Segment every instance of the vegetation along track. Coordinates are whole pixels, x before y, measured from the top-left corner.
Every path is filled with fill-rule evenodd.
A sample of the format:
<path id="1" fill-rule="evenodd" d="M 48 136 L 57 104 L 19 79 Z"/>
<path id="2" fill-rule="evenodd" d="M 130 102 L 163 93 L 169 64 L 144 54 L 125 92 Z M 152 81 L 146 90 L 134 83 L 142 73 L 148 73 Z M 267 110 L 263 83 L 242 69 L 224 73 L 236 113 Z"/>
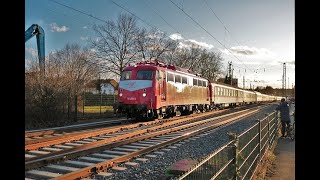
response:
<path id="1" fill-rule="evenodd" d="M 249 115 L 260 110 L 257 108 L 253 108 L 253 110 L 244 110 L 208 119 L 195 121 L 187 123 L 182 123 L 184 120 L 176 120 L 181 121 L 179 125 L 175 122 L 177 121 L 169 122 L 160 128 L 155 126 L 144 129 L 137 133 L 138 136 L 133 136 L 129 138 L 118 141 L 91 146 L 89 144 L 81 146 L 64 151 L 61 153 L 54 153 L 46 157 L 44 156 L 25 162 L 26 176 L 36 177 L 40 176 L 50 178 L 54 177 L 59 178 L 73 179 L 81 177 L 86 177 L 109 168 L 118 164 L 129 160 L 140 155 L 148 153 L 157 149 L 161 148 L 211 129 L 216 127 Z M 48 163 L 73 158 L 77 158 L 77 160 L 70 160 L 64 161 L 58 165 L 51 165 L 45 166 Z M 35 168 L 39 167 L 43 166 L 42 170 L 35 170 Z M 174 123 L 178 126 L 171 127 Z M 71 167 L 67 166 L 76 166 L 79 168 Z M 58 173 L 67 173 L 63 175 Z"/>

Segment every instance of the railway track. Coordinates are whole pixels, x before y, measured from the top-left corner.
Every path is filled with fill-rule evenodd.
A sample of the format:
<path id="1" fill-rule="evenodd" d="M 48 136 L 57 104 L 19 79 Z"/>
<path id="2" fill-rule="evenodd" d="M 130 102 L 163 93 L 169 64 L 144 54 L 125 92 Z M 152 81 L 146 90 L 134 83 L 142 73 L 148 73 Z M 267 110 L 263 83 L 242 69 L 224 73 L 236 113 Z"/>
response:
<path id="1" fill-rule="evenodd" d="M 106 137 L 102 140 L 98 140 L 64 149 L 60 146 L 61 150 L 56 151 L 56 149 L 45 149 L 48 151 L 55 151 L 53 152 L 26 159 L 25 164 L 25 176 L 29 178 L 40 178 L 75 179 L 90 176 L 94 174 L 98 176 L 109 176 L 112 174 L 103 172 L 108 169 L 113 172 L 125 169 L 116 165 L 123 163 L 128 166 L 136 166 L 138 162 L 144 161 L 148 158 L 151 158 L 162 151 L 156 151 L 157 149 L 166 147 L 167 146 L 174 148 L 173 144 L 183 140 L 202 133 L 211 129 L 252 114 L 258 111 L 260 108 L 253 108 L 253 110 L 244 110 L 207 119 L 194 121 L 189 120 L 194 117 L 187 118 L 159 124 L 152 126 L 141 127 L 132 131 L 122 133 L 110 138 Z M 146 158 L 136 158 L 145 154 Z M 60 162 L 56 164 L 51 163 Z M 154 154 L 148 154 L 152 152 Z"/>
<path id="2" fill-rule="evenodd" d="M 102 126 L 118 124 L 120 124 L 124 121 L 126 121 L 126 118 L 118 118 L 120 119 L 115 119 L 104 121 L 97 122 L 85 123 L 67 126 L 60 127 L 50 128 L 35 130 L 30 130 L 25 132 L 25 141 L 33 140 L 34 139 L 39 139 L 54 136 L 60 136 L 67 133 L 75 132 L 81 130 L 91 129 L 94 128 L 98 128 Z"/>
<path id="3" fill-rule="evenodd" d="M 149 127 L 156 126 L 160 128 L 165 127 L 167 122 L 171 122 L 182 123 L 182 122 L 186 123 L 193 120 L 194 121 L 209 115 L 218 115 L 230 112 L 227 110 L 223 110 L 221 111 L 209 112 L 201 114 L 195 114 L 188 116 L 177 117 L 164 120 L 158 120 L 149 122 L 132 124 L 130 125 L 112 127 L 96 129 L 85 130 L 71 133 L 60 134 L 55 136 L 49 136 L 35 137 L 31 139 L 25 141 L 25 156 L 26 160 L 33 159 L 39 156 L 47 155 L 53 152 L 61 151 L 64 149 L 69 149 L 76 146 L 78 147 L 82 145 L 88 144 L 93 142 L 100 141 L 99 144 L 110 142 L 114 140 L 121 140 L 118 138 L 114 138 L 123 134 L 128 134 L 128 136 L 120 136 L 120 138 L 127 138 L 131 136 L 130 132 L 137 131 L 140 129 L 145 129 Z M 184 119 L 187 121 L 175 121 L 180 119 Z M 235 111 L 242 108 L 236 108 L 232 110 Z M 105 139 L 108 138 L 109 140 L 105 141 L 101 141 Z M 170 125 L 174 125 L 176 123 L 170 123 Z M 164 125 L 159 127 L 159 123 L 160 124 Z M 192 119 L 196 117 L 198 119 Z"/>

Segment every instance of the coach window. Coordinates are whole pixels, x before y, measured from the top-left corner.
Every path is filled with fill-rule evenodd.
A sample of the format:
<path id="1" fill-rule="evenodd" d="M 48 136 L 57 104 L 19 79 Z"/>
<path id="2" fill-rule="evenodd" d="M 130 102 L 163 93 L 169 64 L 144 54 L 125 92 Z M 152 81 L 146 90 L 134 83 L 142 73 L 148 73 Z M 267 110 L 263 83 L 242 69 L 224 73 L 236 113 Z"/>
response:
<path id="1" fill-rule="evenodd" d="M 179 75 L 175 75 L 175 82 L 177 83 L 181 83 L 181 76 Z"/>
<path id="2" fill-rule="evenodd" d="M 136 79 L 139 80 L 152 80 L 154 72 L 153 70 L 140 70 L 137 72 Z"/>
<path id="3" fill-rule="evenodd" d="M 205 81 L 202 81 L 202 86 L 205 87 Z"/>
<path id="4" fill-rule="evenodd" d="M 167 77 L 168 81 L 170 81 L 174 82 L 174 75 L 170 73 L 167 73 Z"/>
<path id="5" fill-rule="evenodd" d="M 198 80 L 197 79 L 193 79 L 193 86 L 197 86 L 198 84 Z"/>
<path id="6" fill-rule="evenodd" d="M 203 87 L 207 87 L 207 82 L 205 81 L 203 81 Z"/>
<path id="7" fill-rule="evenodd" d="M 182 84 L 187 84 L 187 77 L 182 77 Z"/>
<path id="8" fill-rule="evenodd" d="M 121 75 L 121 79 L 119 80 L 128 80 L 132 79 L 132 71 L 123 71 Z"/>

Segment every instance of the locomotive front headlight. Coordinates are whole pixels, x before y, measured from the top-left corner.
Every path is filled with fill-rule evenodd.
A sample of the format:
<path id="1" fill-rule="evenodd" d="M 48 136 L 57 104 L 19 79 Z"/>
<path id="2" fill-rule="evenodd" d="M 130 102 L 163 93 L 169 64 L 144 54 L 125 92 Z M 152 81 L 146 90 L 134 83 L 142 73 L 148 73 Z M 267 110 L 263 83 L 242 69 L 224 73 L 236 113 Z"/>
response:
<path id="1" fill-rule="evenodd" d="M 122 93 L 120 93 L 119 96 L 122 97 Z"/>
<path id="2" fill-rule="evenodd" d="M 146 93 L 141 94 L 144 96 L 142 97 L 146 97 Z"/>

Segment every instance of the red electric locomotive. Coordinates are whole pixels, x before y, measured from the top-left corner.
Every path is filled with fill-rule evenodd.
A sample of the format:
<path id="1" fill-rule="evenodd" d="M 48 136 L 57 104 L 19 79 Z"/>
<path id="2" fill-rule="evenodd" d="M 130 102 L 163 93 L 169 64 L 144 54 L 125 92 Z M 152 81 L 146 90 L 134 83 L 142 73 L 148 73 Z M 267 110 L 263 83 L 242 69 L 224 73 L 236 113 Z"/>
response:
<path id="1" fill-rule="evenodd" d="M 156 118 L 160 119 L 164 117 L 168 117 L 175 116 L 178 110 L 182 115 L 187 114 L 193 111 L 204 111 L 210 109 L 210 93 L 208 80 L 196 75 L 192 74 L 188 70 L 165 64 L 156 60 L 154 61 L 145 61 L 137 63 L 133 66 L 129 66 L 125 68 L 122 74 L 119 85 L 118 102 L 119 100 L 118 112 L 126 113 L 128 118 Z"/>

